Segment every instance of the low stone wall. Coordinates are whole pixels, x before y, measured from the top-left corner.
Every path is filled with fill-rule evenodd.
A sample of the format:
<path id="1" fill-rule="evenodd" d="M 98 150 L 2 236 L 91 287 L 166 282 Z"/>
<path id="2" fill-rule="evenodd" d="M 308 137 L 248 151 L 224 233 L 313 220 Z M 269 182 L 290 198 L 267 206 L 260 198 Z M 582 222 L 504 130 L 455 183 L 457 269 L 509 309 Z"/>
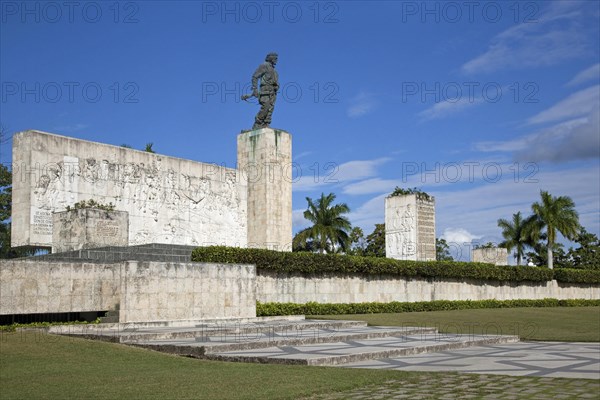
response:
<path id="1" fill-rule="evenodd" d="M 250 318 L 256 316 L 255 266 L 250 265 L 129 261 L 115 263 L 55 262 L 31 260 L 2 260 L 0 264 L 0 315 L 86 312 L 114 310 L 120 306 L 119 322 L 157 321 L 185 319 Z"/>
<path id="2" fill-rule="evenodd" d="M 564 284 L 556 281 L 542 282 L 500 282 L 496 281 L 413 279 L 399 277 L 344 275 L 325 275 L 308 277 L 299 275 L 278 274 L 259 271 L 256 282 L 257 288 L 257 300 L 261 302 L 304 303 L 310 302 L 333 303 L 392 302 L 390 301 L 407 302 L 442 300 L 478 300 L 495 299 L 499 300 L 555 298 L 560 299 L 600 299 L 600 286 L 585 284 Z"/>
<path id="3" fill-rule="evenodd" d="M 160 321 L 192 319 L 247 318 L 256 317 L 256 301 L 254 285 L 256 276 L 255 267 L 251 265 L 188 263 L 174 263 L 129 261 L 122 265 L 120 322 Z"/>
<path id="4" fill-rule="evenodd" d="M 0 315 L 87 312 L 114 310 L 120 305 L 119 321 L 126 322 L 234 318 L 251 318 L 256 316 L 256 301 L 265 302 L 318 303 L 409 302 L 441 300 L 530 299 L 554 298 L 559 299 L 600 299 L 600 285 L 566 284 L 555 282 L 509 282 L 462 280 L 411 279 L 387 276 L 325 275 L 308 276 L 271 273 L 258 270 L 252 265 L 140 261 L 100 262 L 40 261 L 30 260 L 0 260 Z"/>
<path id="5" fill-rule="evenodd" d="M 80 312 L 114 310 L 120 301 L 120 284 L 121 269 L 119 264 L 114 264 L 71 262 L 50 262 L 27 260 L 1 260 L 0 265 L 0 315 L 21 314 L 52 313 Z"/>

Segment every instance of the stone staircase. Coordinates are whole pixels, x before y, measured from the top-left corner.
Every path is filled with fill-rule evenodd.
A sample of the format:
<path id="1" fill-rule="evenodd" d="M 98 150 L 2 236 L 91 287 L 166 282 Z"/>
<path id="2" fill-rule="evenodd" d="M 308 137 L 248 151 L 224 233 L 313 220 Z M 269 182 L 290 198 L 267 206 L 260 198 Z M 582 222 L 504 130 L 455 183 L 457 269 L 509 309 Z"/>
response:
<path id="1" fill-rule="evenodd" d="M 197 246 L 162 244 L 155 243 L 133 246 L 113 246 L 56 253 L 32 257 L 29 258 L 41 261 L 51 261 L 64 262 L 77 261 L 107 263 L 113 263 L 130 260 L 141 261 L 180 262 L 191 262 L 191 256 L 192 252 Z"/>
<path id="2" fill-rule="evenodd" d="M 335 365 L 367 360 L 381 359 L 415 354 L 437 352 L 486 345 L 519 342 L 518 336 L 439 334 L 435 328 L 419 327 L 378 327 L 368 326 L 363 321 L 306 320 L 301 317 L 272 317 L 243 321 L 191 321 L 180 326 L 165 325 L 123 324 L 93 325 L 74 327 L 68 332 L 53 329 L 55 333 L 115 342 L 189 357 L 225 361 L 283 364 L 320 365 Z"/>
<path id="3" fill-rule="evenodd" d="M 120 317 L 119 309 L 119 305 L 117 305 L 116 309 L 107 311 L 105 316 L 99 318 L 101 324 L 108 324 L 119 323 L 119 315 Z"/>

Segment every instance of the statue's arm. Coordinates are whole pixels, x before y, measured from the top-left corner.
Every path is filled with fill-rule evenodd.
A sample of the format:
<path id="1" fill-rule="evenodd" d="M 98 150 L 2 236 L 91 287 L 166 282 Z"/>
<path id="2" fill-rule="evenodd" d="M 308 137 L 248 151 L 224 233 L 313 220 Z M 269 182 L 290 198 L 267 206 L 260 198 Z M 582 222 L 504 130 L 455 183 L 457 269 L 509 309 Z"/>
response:
<path id="1" fill-rule="evenodd" d="M 253 75 L 252 78 L 252 92 L 256 95 L 258 92 L 258 80 L 266 73 L 265 68 L 263 64 L 261 64 L 256 70 Z"/>

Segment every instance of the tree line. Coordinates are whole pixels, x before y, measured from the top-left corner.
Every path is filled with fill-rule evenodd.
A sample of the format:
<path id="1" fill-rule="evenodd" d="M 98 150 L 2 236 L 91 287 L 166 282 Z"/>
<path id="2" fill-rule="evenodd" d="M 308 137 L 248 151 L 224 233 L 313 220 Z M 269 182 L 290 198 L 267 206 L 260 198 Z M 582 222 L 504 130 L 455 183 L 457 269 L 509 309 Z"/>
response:
<path id="1" fill-rule="evenodd" d="M 540 191 L 540 200 L 532 204 L 532 215 L 524 218 L 520 212 L 513 215 L 512 220 L 498 219 L 498 225 L 501 229 L 504 240 L 498 245 L 510 252 L 514 249 L 517 263 L 520 266 L 525 256 L 532 263 L 539 266 L 571 268 L 600 269 L 600 241 L 596 235 L 588 232 L 580 225 L 574 202 L 567 196 L 554 197 L 546 191 Z M 335 204 L 335 194 L 331 193 L 326 196 L 323 192 L 318 200 L 306 197 L 308 207 L 304 214 L 304 218 L 309 221 L 312 225 L 298 232 L 293 239 L 293 251 L 305 251 L 323 253 L 339 253 L 353 255 L 377 257 L 385 257 L 385 224 L 375 224 L 374 230 L 366 236 L 360 227 L 353 227 L 346 215 L 351 211 L 345 203 Z M 449 245 L 444 238 L 436 238 L 436 257 L 438 261 L 452 261 Z M 563 245 L 557 242 L 558 233 L 576 243 L 577 247 L 564 251 Z M 407 190 L 399 191 L 397 187 L 393 194 L 406 194 Z M 416 193 L 415 189 L 410 189 L 409 193 Z"/>
<path id="2" fill-rule="evenodd" d="M 559 267 L 590 269 L 600 269 L 600 241 L 596 235 L 588 232 L 580 224 L 573 200 L 567 196 L 561 196 L 555 197 L 543 189 L 540 193 L 541 200 L 531 205 L 532 214 L 525 217 L 519 212 L 513 214 L 511 220 L 503 219 L 498 219 L 498 225 L 502 230 L 502 235 L 505 240 L 498 245 L 505 248 L 510 252 L 514 249 L 517 265 L 521 265 L 524 256 L 535 265 L 546 265 L 550 268 Z M 562 245 L 556 241 L 558 233 L 576 243 L 579 247 L 571 248 L 566 253 Z M 527 249 L 533 250 L 526 253 Z"/>

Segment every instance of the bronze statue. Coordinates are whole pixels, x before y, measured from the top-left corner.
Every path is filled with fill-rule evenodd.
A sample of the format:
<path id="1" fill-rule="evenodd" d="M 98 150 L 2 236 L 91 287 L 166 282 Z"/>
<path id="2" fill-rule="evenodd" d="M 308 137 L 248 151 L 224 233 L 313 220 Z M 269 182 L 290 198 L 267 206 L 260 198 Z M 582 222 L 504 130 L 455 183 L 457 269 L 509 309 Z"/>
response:
<path id="1" fill-rule="evenodd" d="M 252 129 L 258 129 L 270 126 L 278 89 L 279 88 L 278 79 L 278 74 L 275 68 L 278 58 L 277 53 L 269 53 L 266 57 L 265 62 L 258 67 L 252 77 L 252 95 L 242 95 L 242 100 L 246 100 L 251 97 L 256 97 L 261 107 L 255 118 L 255 122 Z M 260 89 L 259 91 L 257 85 L 260 79 Z"/>

